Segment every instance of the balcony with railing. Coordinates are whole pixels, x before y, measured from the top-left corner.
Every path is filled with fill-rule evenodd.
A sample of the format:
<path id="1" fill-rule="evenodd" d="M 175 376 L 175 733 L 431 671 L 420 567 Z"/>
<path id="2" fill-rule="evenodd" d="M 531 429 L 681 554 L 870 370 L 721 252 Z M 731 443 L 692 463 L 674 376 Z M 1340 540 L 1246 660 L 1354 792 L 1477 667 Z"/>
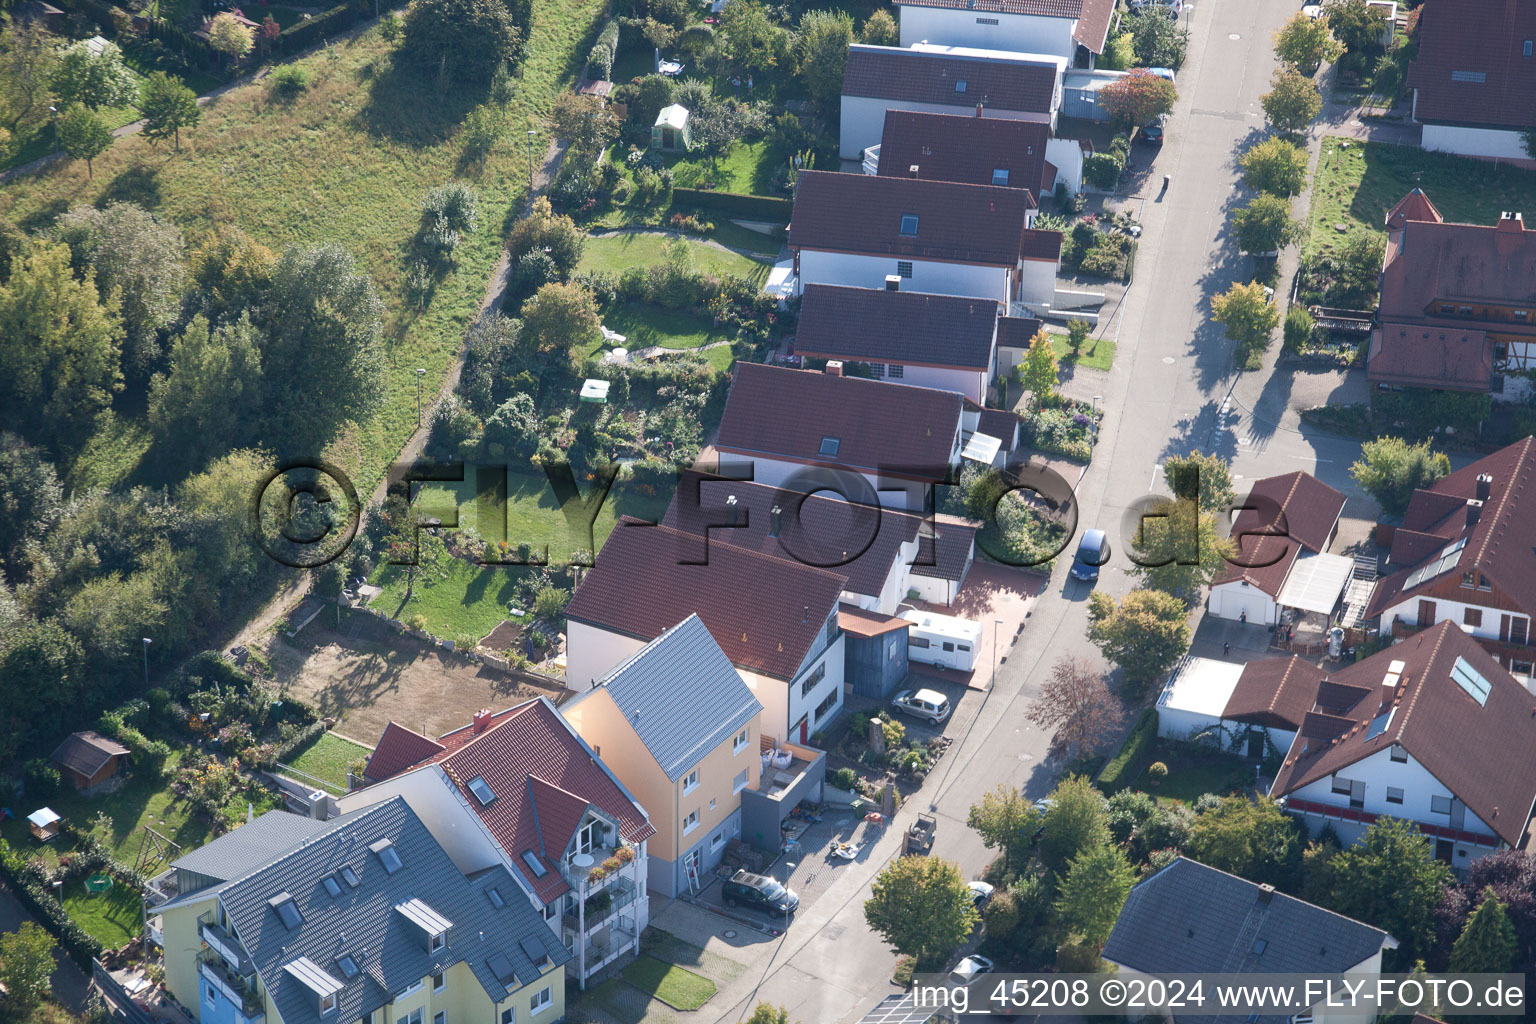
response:
<path id="1" fill-rule="evenodd" d="M 233 1004 L 240 1024 L 264 1024 L 265 1014 L 265 1004 L 256 992 L 253 974 L 243 976 L 233 969 L 220 952 L 211 945 L 199 953 L 197 958 L 199 974 L 218 989 L 224 998 Z"/>
<path id="2" fill-rule="evenodd" d="M 620 876 L 605 880 L 605 888 L 595 892 L 588 891 L 585 919 L 586 932 L 589 936 L 616 915 L 630 907 L 638 897 L 640 890 L 627 871 Z M 563 916 L 563 926 L 569 934 L 574 935 L 580 930 L 582 924 L 580 915 L 574 911 L 567 911 Z"/>
<path id="3" fill-rule="evenodd" d="M 198 921 L 199 938 L 228 963 L 237 967 L 239 973 L 250 974 L 250 965 L 244 954 L 240 943 L 224 928 L 219 925 L 217 913 L 210 911 L 199 916 Z"/>

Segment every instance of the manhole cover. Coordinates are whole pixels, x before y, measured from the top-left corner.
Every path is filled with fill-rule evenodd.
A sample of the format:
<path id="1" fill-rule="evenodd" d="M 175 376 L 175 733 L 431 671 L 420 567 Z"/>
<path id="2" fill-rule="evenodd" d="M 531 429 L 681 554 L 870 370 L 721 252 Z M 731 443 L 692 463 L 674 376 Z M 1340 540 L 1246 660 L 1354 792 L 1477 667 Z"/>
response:
<path id="1" fill-rule="evenodd" d="M 727 929 L 722 933 L 724 938 L 731 939 L 737 937 L 737 932 L 731 929 Z"/>
<path id="2" fill-rule="evenodd" d="M 1236 33 L 1229 33 L 1229 39 L 1235 41 L 1240 40 L 1241 38 L 1240 34 Z"/>

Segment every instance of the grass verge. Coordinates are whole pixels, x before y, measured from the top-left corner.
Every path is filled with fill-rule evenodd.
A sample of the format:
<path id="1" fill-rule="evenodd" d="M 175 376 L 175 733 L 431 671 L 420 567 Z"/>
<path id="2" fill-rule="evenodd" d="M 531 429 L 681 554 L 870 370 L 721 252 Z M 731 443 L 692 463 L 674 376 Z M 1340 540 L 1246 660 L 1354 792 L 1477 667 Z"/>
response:
<path id="1" fill-rule="evenodd" d="M 716 986 L 712 981 L 692 972 L 643 954 L 633 963 L 623 969 L 622 976 L 629 984 L 673 1008 L 682 1011 L 698 1010 L 715 994 Z"/>
<path id="2" fill-rule="evenodd" d="M 1060 365 L 1097 369 L 1107 371 L 1111 368 L 1117 348 L 1116 344 L 1113 340 L 1089 338 L 1080 353 L 1074 355 L 1071 351 L 1068 336 L 1052 333 L 1052 346 Z"/>

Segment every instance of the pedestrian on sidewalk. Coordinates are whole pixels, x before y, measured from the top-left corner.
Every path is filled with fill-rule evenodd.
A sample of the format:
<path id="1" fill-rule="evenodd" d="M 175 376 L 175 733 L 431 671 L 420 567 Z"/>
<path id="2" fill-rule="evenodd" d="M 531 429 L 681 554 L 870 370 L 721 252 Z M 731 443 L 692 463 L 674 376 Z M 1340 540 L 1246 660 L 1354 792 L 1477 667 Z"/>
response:
<path id="1" fill-rule="evenodd" d="M 1223 647 L 1223 655 L 1227 657 L 1230 653 L 1230 642 L 1224 642 Z"/>

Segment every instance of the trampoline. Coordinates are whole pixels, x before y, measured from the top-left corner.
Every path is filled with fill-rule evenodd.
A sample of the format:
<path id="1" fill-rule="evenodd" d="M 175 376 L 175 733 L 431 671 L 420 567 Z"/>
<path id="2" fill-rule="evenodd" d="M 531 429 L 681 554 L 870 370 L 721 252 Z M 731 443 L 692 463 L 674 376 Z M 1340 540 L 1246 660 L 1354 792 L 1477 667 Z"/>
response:
<path id="1" fill-rule="evenodd" d="M 109 875 L 99 872 L 88 877 L 83 884 L 89 894 L 98 895 L 106 892 L 112 888 L 113 880 Z"/>

